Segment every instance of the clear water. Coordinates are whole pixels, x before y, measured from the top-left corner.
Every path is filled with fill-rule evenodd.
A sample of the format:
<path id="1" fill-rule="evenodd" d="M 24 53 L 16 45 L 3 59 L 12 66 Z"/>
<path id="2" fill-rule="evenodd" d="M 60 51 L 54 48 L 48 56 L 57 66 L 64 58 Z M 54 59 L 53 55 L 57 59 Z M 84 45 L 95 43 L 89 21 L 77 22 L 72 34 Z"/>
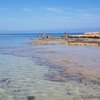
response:
<path id="1" fill-rule="evenodd" d="M 8 55 L 4 54 L 4 56 L 1 52 L 0 57 L 0 100 L 28 100 L 27 97 L 30 96 L 35 96 L 35 99 L 38 100 L 67 100 L 65 99 L 69 97 L 66 96 L 66 92 L 62 92 L 62 91 L 66 91 L 66 86 L 63 84 L 65 83 L 57 83 L 50 81 L 46 80 L 44 76 L 45 76 L 45 74 L 49 72 L 50 68 L 49 67 L 36 64 L 31 57 L 24 57 L 14 56 L 11 54 Z M 23 44 L 30 41 L 30 39 L 34 37 L 34 35 L 1 35 L 0 38 L 0 51 L 4 50 L 4 49 L 8 51 L 13 49 L 16 53 L 16 50 L 24 48 L 26 51 L 26 48 L 35 48 L 32 46 L 33 47 L 29 46 L 31 45 Z"/>
<path id="2" fill-rule="evenodd" d="M 13 47 L 22 47 L 26 46 L 25 43 L 29 41 L 33 36 L 34 38 L 34 35 L 0 35 L 0 48 Z"/>
<path id="3" fill-rule="evenodd" d="M 23 47 L 23 46 L 26 46 L 24 43 L 29 42 L 29 40 L 31 40 L 32 38 L 39 37 L 39 36 L 43 36 L 44 34 L 43 33 L 33 33 L 33 34 L 5 34 L 5 35 L 4 34 L 0 34 L 0 47 L 18 47 L 20 46 Z M 46 33 L 46 35 L 52 35 L 52 36 L 56 36 L 57 38 L 58 36 L 63 36 L 64 35 L 64 33 Z M 75 35 L 75 34 L 82 34 L 82 33 L 71 33 Z M 27 45 L 27 46 L 29 46 Z"/>
<path id="4" fill-rule="evenodd" d="M 47 66 L 44 64 L 39 64 L 35 61 L 41 62 L 39 58 L 35 59 L 34 60 L 36 53 L 44 49 L 42 48 L 47 48 L 47 52 L 48 50 L 48 48 L 47 47 L 35 46 L 24 44 L 27 42 L 31 41 L 31 38 L 39 36 L 36 34 L 30 35 L 0 35 L 0 100 L 28 100 L 27 96 L 33 96 L 36 98 L 33 100 L 73 100 L 75 97 L 79 99 L 78 97 L 79 97 L 82 95 L 100 95 L 98 86 L 86 86 L 83 84 L 77 83 L 76 81 L 66 80 L 63 82 L 50 81 L 46 76 L 46 74 L 50 73 L 50 71 L 56 72 L 56 69 L 52 69 L 52 68 Z M 53 47 L 59 51 L 60 50 L 62 50 L 64 53 L 64 47 L 67 51 L 69 56 L 78 55 L 75 59 L 78 58 L 80 59 L 80 52 L 81 50 L 85 50 L 85 48 L 79 47 L 76 50 L 75 47 L 67 47 L 61 46 L 59 47 Z M 86 49 L 86 50 L 90 50 L 95 53 L 96 53 L 95 58 L 93 55 L 89 54 L 91 56 L 87 57 L 90 59 L 90 57 L 99 59 L 99 56 L 97 55 L 99 52 L 99 48 L 95 47 L 94 46 L 91 50 L 90 48 Z M 88 55 L 84 55 L 84 59 L 86 56 Z M 47 46 L 51 49 L 52 50 L 50 46 Z M 75 52 L 73 52 L 73 50 L 77 51 Z M 57 34 L 53 34 L 53 35 L 57 35 Z M 58 35 L 62 35 L 60 34 L 58 34 Z M 97 51 L 97 52 L 95 51 L 96 49 Z M 73 53 L 71 54 L 72 51 Z"/>

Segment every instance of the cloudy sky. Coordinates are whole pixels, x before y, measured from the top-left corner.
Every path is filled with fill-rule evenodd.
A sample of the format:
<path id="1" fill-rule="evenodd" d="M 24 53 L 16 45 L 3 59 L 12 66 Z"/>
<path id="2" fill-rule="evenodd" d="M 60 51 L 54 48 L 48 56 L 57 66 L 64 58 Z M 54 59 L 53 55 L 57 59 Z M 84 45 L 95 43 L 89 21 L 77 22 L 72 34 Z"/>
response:
<path id="1" fill-rule="evenodd" d="M 64 31 L 86 31 L 100 31 L 100 0 L 0 0 L 0 31 L 30 31 L 37 32 L 48 31 L 46 32 L 53 31 L 57 32 Z"/>

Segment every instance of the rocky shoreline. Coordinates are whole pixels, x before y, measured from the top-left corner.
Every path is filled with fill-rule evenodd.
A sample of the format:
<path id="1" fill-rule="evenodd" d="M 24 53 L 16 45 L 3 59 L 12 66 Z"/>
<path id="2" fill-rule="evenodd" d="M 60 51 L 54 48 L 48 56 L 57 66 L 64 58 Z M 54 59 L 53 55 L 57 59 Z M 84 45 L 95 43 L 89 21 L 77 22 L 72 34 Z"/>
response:
<path id="1" fill-rule="evenodd" d="M 36 37 L 36 41 L 30 43 L 30 44 L 35 45 L 54 45 L 58 44 L 63 45 L 74 45 L 79 46 L 77 45 L 82 46 L 100 46 L 100 32 L 88 32 L 86 33 L 82 34 L 84 35 L 69 35 L 66 33 L 63 34 L 65 35 L 61 37 L 57 37 L 49 36 L 48 35 L 37 38 Z"/>

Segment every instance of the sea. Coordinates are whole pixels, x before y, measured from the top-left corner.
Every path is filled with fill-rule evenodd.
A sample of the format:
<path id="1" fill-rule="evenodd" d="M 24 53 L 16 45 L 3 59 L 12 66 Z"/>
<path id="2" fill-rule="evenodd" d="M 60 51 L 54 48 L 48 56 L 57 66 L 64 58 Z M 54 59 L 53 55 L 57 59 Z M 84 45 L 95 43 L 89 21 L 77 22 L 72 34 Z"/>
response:
<path id="1" fill-rule="evenodd" d="M 30 40 L 28 39 L 36 38 L 41 36 L 48 35 L 56 37 L 62 36 L 65 34 L 63 33 L 45 33 L 47 34 L 41 33 L 17 33 L 19 34 L 15 33 L 11 33 L 10 35 L 10 33 L 6 34 L 8 33 L 4 34 L 1 33 L 0 36 L 0 48 L 3 47 L 12 47 L 23 46 L 27 46 L 23 44 L 26 44 L 24 43 Z M 74 35 L 82 34 L 84 33 L 71 33 L 69 34 Z"/>
<path id="2" fill-rule="evenodd" d="M 52 46 L 46 46 L 48 47 L 43 46 L 29 45 L 30 41 L 35 41 L 31 39 L 44 35 L 41 33 L 26 33 L 21 34 L 17 33 L 12 34 L 2 34 L 1 32 L 0 37 L 0 100 L 79 100 L 83 99 L 81 95 L 88 94 L 89 96 L 93 94 L 98 96 L 100 93 L 98 92 L 97 93 L 95 92 L 100 90 L 98 89 L 94 89 L 93 91 L 93 88 L 84 85 L 72 80 L 58 81 L 54 80 L 56 81 L 51 80 L 47 77 L 49 72 L 57 73 L 57 70 L 61 70 L 58 68 L 54 68 L 52 67 L 56 65 L 49 65 L 42 62 L 43 59 L 37 57 L 37 52 L 41 51 L 42 50 L 43 52 L 43 48 L 52 49 Z M 90 61 L 92 61 L 97 62 L 97 66 L 100 67 L 98 62 L 100 62 L 100 47 L 84 47 L 78 46 L 80 47 L 71 46 L 73 47 L 67 46 L 60 46 L 61 45 L 53 47 L 55 49 L 62 50 L 65 48 L 69 54 L 68 55 L 76 59 L 80 59 L 81 57 L 82 50 L 83 52 L 84 58 Z M 50 35 L 55 36 L 57 37 L 65 35 L 62 33 L 50 33 L 46 35 Z M 80 34 L 84 34 L 82 33 L 72 33 L 73 35 Z M 96 67 L 95 63 L 92 65 L 95 65 Z M 88 96 L 86 99 L 87 100 Z M 75 49 L 75 53 L 74 51 Z"/>

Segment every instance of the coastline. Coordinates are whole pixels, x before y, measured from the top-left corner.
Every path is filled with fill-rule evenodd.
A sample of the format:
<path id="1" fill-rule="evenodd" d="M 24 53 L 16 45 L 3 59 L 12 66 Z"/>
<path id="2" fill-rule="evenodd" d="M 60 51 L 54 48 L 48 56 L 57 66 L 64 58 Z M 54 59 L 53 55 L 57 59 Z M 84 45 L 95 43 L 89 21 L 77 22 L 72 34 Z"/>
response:
<path id="1" fill-rule="evenodd" d="M 68 33 L 64 33 L 64 36 L 59 37 L 55 37 L 48 35 L 33 39 L 34 40 L 36 41 L 30 43 L 28 44 L 37 45 L 57 45 L 58 44 L 63 45 L 67 45 L 72 46 L 70 45 L 75 46 L 73 45 L 78 46 L 100 46 L 100 32 L 88 32 L 86 33 L 82 34 L 84 35 L 68 35 Z"/>

